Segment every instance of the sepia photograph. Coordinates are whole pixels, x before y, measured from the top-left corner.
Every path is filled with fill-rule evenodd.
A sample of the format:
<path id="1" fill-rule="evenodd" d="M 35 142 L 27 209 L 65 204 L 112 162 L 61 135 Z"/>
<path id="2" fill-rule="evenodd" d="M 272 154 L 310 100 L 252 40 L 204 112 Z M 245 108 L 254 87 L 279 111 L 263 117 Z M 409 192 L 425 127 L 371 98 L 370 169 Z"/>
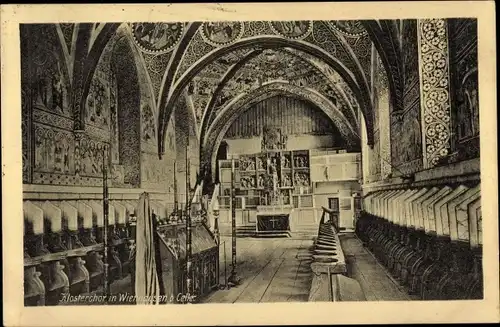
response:
<path id="1" fill-rule="evenodd" d="M 475 16 L 430 15 L 387 18 L 364 16 L 357 19 L 323 18 L 276 19 L 260 18 L 256 8 L 251 19 L 225 18 L 174 19 L 172 15 L 148 21 L 146 16 L 75 21 L 22 21 L 9 30 L 18 33 L 17 48 L 19 67 L 12 69 L 19 79 L 18 106 L 7 108 L 21 118 L 18 125 L 3 120 L 18 137 L 19 204 L 4 230 L 20 229 L 15 255 L 23 283 L 17 294 L 26 309 L 76 310 L 85 306 L 88 312 L 113 312 L 116 308 L 143 305 L 168 308 L 190 308 L 191 312 L 210 304 L 254 304 L 313 303 L 327 306 L 405 302 L 407 309 L 417 303 L 482 303 L 486 298 L 485 259 L 482 212 L 490 212 L 491 230 L 496 233 L 497 213 L 485 208 L 484 159 L 496 166 L 491 150 L 482 149 L 484 110 L 496 122 L 494 95 L 479 90 L 480 75 L 487 72 L 479 62 L 479 19 Z M 498 244 L 489 237 L 490 252 L 498 253 Z M 498 310 L 498 295 L 489 298 Z M 259 306 L 246 313 L 258 316 Z M 498 280 L 498 265 L 491 275 Z"/>

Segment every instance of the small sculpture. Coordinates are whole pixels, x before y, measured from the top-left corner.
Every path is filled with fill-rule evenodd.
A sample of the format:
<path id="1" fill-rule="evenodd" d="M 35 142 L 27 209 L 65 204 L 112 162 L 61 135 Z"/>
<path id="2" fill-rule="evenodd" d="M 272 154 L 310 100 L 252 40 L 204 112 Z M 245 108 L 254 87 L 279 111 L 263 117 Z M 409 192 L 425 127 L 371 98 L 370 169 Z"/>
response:
<path id="1" fill-rule="evenodd" d="M 259 170 L 263 170 L 266 168 L 264 168 L 262 159 L 259 157 L 256 158 L 257 162 L 257 169 Z"/>

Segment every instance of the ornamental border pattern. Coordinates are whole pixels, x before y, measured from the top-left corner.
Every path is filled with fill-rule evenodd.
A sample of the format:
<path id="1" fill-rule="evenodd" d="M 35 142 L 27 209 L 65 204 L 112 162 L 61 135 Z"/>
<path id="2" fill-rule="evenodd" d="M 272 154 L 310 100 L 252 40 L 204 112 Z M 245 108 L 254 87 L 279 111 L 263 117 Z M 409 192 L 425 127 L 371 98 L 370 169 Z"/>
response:
<path id="1" fill-rule="evenodd" d="M 451 136 L 450 109 L 451 109 L 449 83 L 449 62 L 448 33 L 445 19 L 423 19 L 418 21 L 418 47 L 421 90 L 422 132 L 424 168 L 431 168 L 439 164 L 441 160 L 449 155 L 450 149 Z"/>

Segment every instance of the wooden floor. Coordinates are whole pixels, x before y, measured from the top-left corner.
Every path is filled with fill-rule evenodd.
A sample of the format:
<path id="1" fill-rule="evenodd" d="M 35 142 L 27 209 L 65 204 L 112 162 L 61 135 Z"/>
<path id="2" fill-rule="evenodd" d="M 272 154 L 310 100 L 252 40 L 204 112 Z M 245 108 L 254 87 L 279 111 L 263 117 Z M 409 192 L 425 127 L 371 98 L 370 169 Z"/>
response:
<path id="1" fill-rule="evenodd" d="M 346 257 L 348 272 L 348 276 L 359 282 L 368 301 L 405 301 L 412 300 L 403 288 L 398 285 L 397 282 L 392 279 L 387 271 L 375 258 L 368 250 L 364 248 L 360 240 L 353 234 L 345 234 L 340 236 L 341 243 Z"/>
<path id="2" fill-rule="evenodd" d="M 303 302 L 307 301 L 312 278 L 310 269 L 311 257 L 308 249 L 312 246 L 312 240 L 307 240 L 284 238 L 237 238 L 237 272 L 241 284 L 228 290 L 218 290 L 202 302 L 209 303 L 250 303 L 273 302 Z M 220 241 L 226 241 L 227 269 L 228 276 L 231 270 L 231 238 L 224 238 Z M 224 252 L 221 246 L 221 283 L 224 283 Z"/>
<path id="3" fill-rule="evenodd" d="M 237 238 L 237 274 L 241 280 L 239 285 L 229 289 L 218 290 L 203 300 L 203 303 L 252 303 L 275 302 L 307 302 L 312 279 L 312 273 L 310 269 L 311 255 L 309 251 L 313 243 L 312 239 L 308 240 L 288 238 L 260 239 L 254 238 Z M 390 277 L 384 267 L 379 264 L 371 253 L 367 251 L 353 234 L 341 235 L 341 243 L 347 259 L 348 267 L 348 277 L 354 278 L 359 282 L 368 301 L 392 301 L 411 300 L 404 290 Z M 231 238 L 222 238 L 226 243 L 227 275 L 231 270 Z M 224 283 L 224 252 L 221 246 L 221 283 Z"/>

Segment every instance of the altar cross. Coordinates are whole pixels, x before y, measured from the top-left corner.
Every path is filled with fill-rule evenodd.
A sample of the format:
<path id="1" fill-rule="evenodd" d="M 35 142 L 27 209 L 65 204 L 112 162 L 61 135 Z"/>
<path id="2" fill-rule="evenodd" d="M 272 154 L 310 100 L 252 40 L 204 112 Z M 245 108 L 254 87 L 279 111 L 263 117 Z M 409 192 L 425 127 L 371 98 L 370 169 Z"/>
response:
<path id="1" fill-rule="evenodd" d="M 275 218 L 269 219 L 270 223 L 271 221 L 273 225 L 273 229 L 275 229 L 276 225 L 275 227 L 275 222 L 279 221 L 279 219 Z"/>

